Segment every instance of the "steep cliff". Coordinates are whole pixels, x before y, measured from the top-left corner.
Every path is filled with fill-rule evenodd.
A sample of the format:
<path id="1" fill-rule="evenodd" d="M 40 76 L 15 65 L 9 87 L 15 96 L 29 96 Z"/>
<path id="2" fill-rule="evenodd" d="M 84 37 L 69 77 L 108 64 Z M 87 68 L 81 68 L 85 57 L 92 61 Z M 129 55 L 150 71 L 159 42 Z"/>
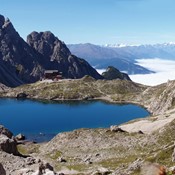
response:
<path id="1" fill-rule="evenodd" d="M 89 65 L 84 59 L 79 58 L 74 55 L 71 54 L 71 53 L 65 44 L 56 37 L 55 37 L 53 33 L 46 31 L 47 32 L 43 32 L 37 33 L 39 32 L 32 32 L 29 36 L 28 34 L 27 40 L 28 44 L 32 47 L 38 52 L 42 55 L 41 65 L 46 69 L 54 69 L 58 70 L 62 73 L 65 78 L 81 78 L 86 75 L 89 75 L 97 79 L 102 79 L 102 76 L 98 74 L 96 70 Z"/>
<path id="2" fill-rule="evenodd" d="M 8 86 L 17 86 L 24 83 L 30 83 L 34 82 L 39 79 L 40 76 L 42 72 L 42 68 L 39 65 L 38 61 L 36 61 L 36 58 L 38 54 L 25 42 L 16 31 L 13 26 L 9 19 L 5 19 L 1 14 L 0 16 L 0 82 Z"/>

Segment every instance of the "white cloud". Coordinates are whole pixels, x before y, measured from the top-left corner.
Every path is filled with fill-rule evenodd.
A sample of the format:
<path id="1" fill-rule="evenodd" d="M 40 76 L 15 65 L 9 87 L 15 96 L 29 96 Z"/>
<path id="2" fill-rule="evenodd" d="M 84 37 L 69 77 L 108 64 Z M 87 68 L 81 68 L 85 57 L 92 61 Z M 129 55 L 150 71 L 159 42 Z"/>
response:
<path id="1" fill-rule="evenodd" d="M 100 74 L 101 74 L 107 70 L 105 69 L 96 69 L 96 71 Z"/>
<path id="2" fill-rule="evenodd" d="M 156 72 L 157 73 L 148 74 L 144 74 L 130 75 L 130 78 L 135 82 L 136 82 L 147 85 L 152 85 L 150 86 L 156 85 L 167 82 L 169 80 L 174 80 L 175 78 L 175 61 L 171 60 L 165 60 L 158 58 L 154 58 L 156 59 L 141 59 L 137 60 L 137 64 L 144 67 L 148 69 Z"/>

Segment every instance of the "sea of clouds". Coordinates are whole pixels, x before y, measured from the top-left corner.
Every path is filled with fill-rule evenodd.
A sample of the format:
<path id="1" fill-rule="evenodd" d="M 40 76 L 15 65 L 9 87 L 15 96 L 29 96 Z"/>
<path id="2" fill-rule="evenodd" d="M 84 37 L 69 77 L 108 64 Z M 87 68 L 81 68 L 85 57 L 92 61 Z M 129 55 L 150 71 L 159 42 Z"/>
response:
<path id="1" fill-rule="evenodd" d="M 137 64 L 155 72 L 156 73 L 146 74 L 142 74 L 130 75 L 130 78 L 135 82 L 137 82 L 143 84 L 152 86 L 167 82 L 169 80 L 175 80 L 175 61 L 171 60 L 167 60 L 158 58 L 153 58 L 155 59 L 141 59 L 137 60 Z"/>
<path id="2" fill-rule="evenodd" d="M 166 83 L 169 80 L 175 80 L 175 61 L 171 60 L 167 60 L 158 58 L 154 58 L 152 59 L 140 59 L 136 60 L 138 65 L 142 66 L 146 68 L 155 72 L 156 73 L 147 74 L 143 74 L 129 75 L 132 81 L 146 85 L 152 86 L 157 85 L 162 83 Z M 106 70 L 104 69 L 97 69 L 97 70 L 100 74 Z"/>

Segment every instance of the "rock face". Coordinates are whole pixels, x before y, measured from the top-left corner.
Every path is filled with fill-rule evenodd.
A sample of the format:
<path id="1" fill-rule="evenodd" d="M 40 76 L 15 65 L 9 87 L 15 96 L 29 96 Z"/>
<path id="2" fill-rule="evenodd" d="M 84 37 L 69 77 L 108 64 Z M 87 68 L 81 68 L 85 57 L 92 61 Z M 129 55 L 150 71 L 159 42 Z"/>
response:
<path id="1" fill-rule="evenodd" d="M 19 155 L 17 148 L 17 144 L 15 140 L 13 139 L 11 139 L 4 135 L 0 135 L 0 150 L 5 152 L 8 153 L 16 155 Z"/>
<path id="2" fill-rule="evenodd" d="M 13 134 L 7 129 L 5 127 L 1 125 L 0 126 L 0 135 L 4 135 L 8 137 L 8 138 L 12 138 Z"/>
<path id="3" fill-rule="evenodd" d="M 0 174 L 2 175 L 6 175 L 6 172 L 1 163 L 0 164 Z"/>
<path id="4" fill-rule="evenodd" d="M 79 58 L 74 55 L 72 55 L 68 48 L 67 48 L 65 44 L 52 34 L 51 32 L 47 31 L 48 32 L 43 32 L 37 33 L 39 32 L 32 32 L 29 36 L 28 34 L 27 40 L 28 44 L 41 54 L 43 58 L 42 59 L 41 64 L 44 68 L 45 69 L 50 69 L 57 70 L 63 74 L 63 77 L 68 78 L 81 78 L 86 75 L 89 75 L 96 79 L 102 79 L 102 76 L 98 74 L 96 70 L 89 65 L 85 60 Z"/>
<path id="5" fill-rule="evenodd" d="M 16 141 L 12 138 L 13 134 L 7 129 L 2 126 L 0 126 L 0 151 L 3 151 L 7 153 L 11 153 L 15 155 L 19 155 L 19 153 L 17 149 L 17 145 Z"/>
<path id="6" fill-rule="evenodd" d="M 15 139 L 18 141 L 23 140 L 25 140 L 25 136 L 23 134 L 19 133 L 20 134 L 16 135 Z"/>
<path id="7" fill-rule="evenodd" d="M 4 84 L 7 86 L 14 87 L 23 84 L 28 83 L 32 83 L 42 78 L 43 74 L 46 69 L 58 70 L 63 73 L 64 78 L 80 78 L 86 75 L 89 75 L 97 79 L 102 79 L 102 76 L 97 73 L 95 69 L 90 66 L 85 60 L 78 58 L 72 54 L 63 42 L 62 42 L 50 32 L 44 32 L 38 33 L 33 31 L 27 38 L 28 44 L 22 39 L 13 26 L 9 19 L 5 19 L 4 16 L 0 15 L 0 83 Z"/>
<path id="8" fill-rule="evenodd" d="M 1 14 L 0 16 L 0 82 L 8 86 L 17 86 L 24 83 L 30 83 L 35 81 L 38 80 L 42 72 L 42 68 L 40 67 L 38 62 L 36 58 L 38 54 L 21 38 L 14 28 L 12 24 L 9 19 L 5 19 Z"/>
<path id="9" fill-rule="evenodd" d="M 127 74 L 125 73 L 120 72 L 119 70 L 112 66 L 109 66 L 106 71 L 102 73 L 102 75 L 105 79 L 110 80 L 117 79 L 126 80 L 130 80 L 131 82 L 131 80 Z"/>

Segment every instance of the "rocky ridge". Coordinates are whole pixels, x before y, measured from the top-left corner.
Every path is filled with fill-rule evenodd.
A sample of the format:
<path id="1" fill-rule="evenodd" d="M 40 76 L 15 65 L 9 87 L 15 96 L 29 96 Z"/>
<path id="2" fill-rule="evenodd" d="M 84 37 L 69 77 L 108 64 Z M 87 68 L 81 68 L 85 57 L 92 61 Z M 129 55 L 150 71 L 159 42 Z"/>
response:
<path id="1" fill-rule="evenodd" d="M 102 79 L 103 77 L 97 73 L 97 71 L 89 65 L 89 63 L 84 60 L 79 58 L 74 55 L 73 56 L 67 47 L 67 46 L 50 32 L 46 31 L 47 32 L 43 32 L 37 33 L 39 32 L 33 32 L 27 36 L 27 43 L 38 52 L 42 55 L 42 61 L 41 63 L 44 68 L 50 70 L 50 69 L 55 70 L 57 70 L 63 74 L 63 77 L 68 78 L 81 78 L 86 75 L 89 75 L 97 79 Z"/>
<path id="2" fill-rule="evenodd" d="M 106 70 L 106 71 L 102 73 L 102 76 L 107 80 L 121 79 L 122 80 L 130 80 L 131 82 L 131 80 L 127 74 L 125 73 L 120 72 L 119 70 L 112 66 L 109 66 Z"/>
<path id="3" fill-rule="evenodd" d="M 84 60 L 73 55 L 71 53 L 64 43 L 61 41 L 50 32 L 49 31 L 45 32 L 32 32 L 27 38 L 27 42 L 24 41 L 17 32 L 9 19 L 5 19 L 4 16 L 0 15 L 0 83 L 4 84 L 7 86 L 14 87 L 18 86 L 22 84 L 31 83 L 35 82 L 42 78 L 44 73 L 44 70 L 48 69 L 55 70 L 62 72 L 65 78 L 80 78 L 86 75 L 89 75 L 97 79 L 102 79 L 103 77 L 97 73 L 97 71 L 89 65 L 89 63 Z"/>
<path id="4" fill-rule="evenodd" d="M 38 55 L 20 36 L 15 29 L 9 19 L 5 19 L 4 16 L 0 15 L 0 82 L 8 86 L 17 86 L 24 83 L 30 83 L 34 82 L 39 79 L 43 70 L 39 65 L 39 61 L 35 59 L 39 56 Z"/>

